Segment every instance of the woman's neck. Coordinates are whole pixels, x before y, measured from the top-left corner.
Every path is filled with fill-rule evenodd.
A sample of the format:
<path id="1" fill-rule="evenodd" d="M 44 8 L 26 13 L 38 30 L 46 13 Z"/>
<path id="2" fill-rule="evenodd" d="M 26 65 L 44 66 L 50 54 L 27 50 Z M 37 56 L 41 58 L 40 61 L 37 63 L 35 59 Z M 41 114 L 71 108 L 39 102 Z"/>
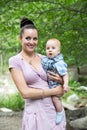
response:
<path id="1" fill-rule="evenodd" d="M 21 51 L 22 58 L 30 64 L 32 65 L 36 57 L 36 53 L 35 52 L 29 53 L 27 53 L 23 51 Z"/>
<path id="2" fill-rule="evenodd" d="M 29 53 L 28 51 L 28 53 L 22 50 L 21 53 L 23 56 L 27 57 L 31 57 L 32 58 L 35 54 L 35 52 L 31 52 Z"/>

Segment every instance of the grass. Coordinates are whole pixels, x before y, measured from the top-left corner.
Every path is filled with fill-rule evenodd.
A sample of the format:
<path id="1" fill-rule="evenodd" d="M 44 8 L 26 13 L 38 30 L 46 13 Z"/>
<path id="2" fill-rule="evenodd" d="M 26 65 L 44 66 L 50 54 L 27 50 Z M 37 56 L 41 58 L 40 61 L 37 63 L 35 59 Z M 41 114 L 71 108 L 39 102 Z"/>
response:
<path id="1" fill-rule="evenodd" d="M 71 79 L 71 80 L 69 81 L 70 91 L 63 96 L 63 100 L 66 101 L 67 97 L 71 95 L 76 94 L 79 98 L 83 98 L 84 99 L 85 98 L 86 100 L 87 96 L 87 91 L 83 90 L 79 90 L 77 89 L 81 86 L 85 86 L 84 83 L 84 81 L 86 85 L 87 83 L 87 79 L 82 81 L 83 80 L 79 80 L 82 82 L 78 82 Z"/>
<path id="2" fill-rule="evenodd" d="M 8 108 L 14 111 L 19 111 L 24 109 L 24 100 L 18 91 L 16 91 L 16 88 L 11 77 L 10 78 L 10 73 L 7 73 L 0 75 L 0 91 L 2 89 L 4 90 L 0 92 L 0 108 L 4 107 L 7 108 Z M 12 94 L 11 91 L 10 90 L 12 90 Z"/>

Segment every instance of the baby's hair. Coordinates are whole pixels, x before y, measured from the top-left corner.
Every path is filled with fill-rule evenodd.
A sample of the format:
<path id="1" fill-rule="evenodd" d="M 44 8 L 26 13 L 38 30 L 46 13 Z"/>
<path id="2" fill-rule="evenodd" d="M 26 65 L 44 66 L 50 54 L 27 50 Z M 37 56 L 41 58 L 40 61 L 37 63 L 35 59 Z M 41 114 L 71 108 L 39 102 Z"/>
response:
<path id="1" fill-rule="evenodd" d="M 25 17 L 23 17 L 20 22 L 20 26 L 21 32 L 20 30 L 20 35 L 21 37 L 25 29 L 36 29 L 37 31 L 37 29 L 32 21 Z"/>
<path id="2" fill-rule="evenodd" d="M 58 45 L 60 51 L 61 49 L 61 42 L 56 38 L 51 38 L 47 40 L 47 43 L 51 41 L 53 41 L 53 44 L 55 41 Z"/>
<path id="3" fill-rule="evenodd" d="M 50 38 L 50 40 L 49 38 L 47 42 L 50 41 L 56 41 L 60 44 L 58 45 L 61 45 L 61 42 L 56 38 Z"/>

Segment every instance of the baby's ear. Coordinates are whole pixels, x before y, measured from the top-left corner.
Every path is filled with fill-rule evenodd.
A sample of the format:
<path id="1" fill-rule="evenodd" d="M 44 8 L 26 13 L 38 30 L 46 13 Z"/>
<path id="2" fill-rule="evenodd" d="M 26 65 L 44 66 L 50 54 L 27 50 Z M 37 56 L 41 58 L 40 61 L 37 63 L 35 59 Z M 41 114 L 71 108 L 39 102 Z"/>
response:
<path id="1" fill-rule="evenodd" d="M 60 53 L 60 49 L 59 48 L 58 53 Z"/>

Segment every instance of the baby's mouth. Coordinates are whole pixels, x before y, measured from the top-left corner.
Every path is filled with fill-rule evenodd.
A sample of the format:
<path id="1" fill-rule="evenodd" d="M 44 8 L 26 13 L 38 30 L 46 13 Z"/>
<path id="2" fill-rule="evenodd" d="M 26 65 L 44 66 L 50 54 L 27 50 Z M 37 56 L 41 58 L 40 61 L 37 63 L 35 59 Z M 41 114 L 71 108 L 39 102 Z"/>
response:
<path id="1" fill-rule="evenodd" d="M 52 53 L 49 53 L 50 56 L 52 56 Z"/>

